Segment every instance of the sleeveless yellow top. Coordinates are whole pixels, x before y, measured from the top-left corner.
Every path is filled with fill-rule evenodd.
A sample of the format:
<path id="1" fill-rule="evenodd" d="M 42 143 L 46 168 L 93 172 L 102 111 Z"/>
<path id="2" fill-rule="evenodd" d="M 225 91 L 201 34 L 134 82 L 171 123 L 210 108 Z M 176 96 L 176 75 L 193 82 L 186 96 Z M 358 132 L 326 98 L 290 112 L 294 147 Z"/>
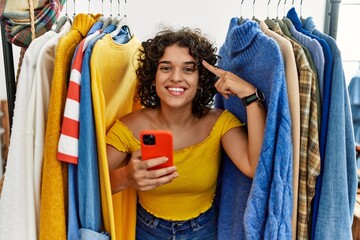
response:
<path id="1" fill-rule="evenodd" d="M 169 220 L 178 220 L 176 221 L 187 220 L 196 217 L 210 208 L 214 199 L 216 186 L 220 163 L 221 145 L 220 141 L 223 135 L 229 130 L 243 125 L 230 111 L 224 110 L 214 125 L 208 137 L 201 142 L 191 146 L 178 150 L 174 150 L 174 163 L 178 170 L 179 176 L 170 183 L 148 191 L 139 191 L 138 195 L 141 205 L 149 212 L 157 217 Z M 121 122 L 117 121 L 107 134 L 107 143 L 113 146 L 123 152 L 131 153 L 140 148 L 140 144 L 139 140 L 135 138 L 129 128 Z"/>

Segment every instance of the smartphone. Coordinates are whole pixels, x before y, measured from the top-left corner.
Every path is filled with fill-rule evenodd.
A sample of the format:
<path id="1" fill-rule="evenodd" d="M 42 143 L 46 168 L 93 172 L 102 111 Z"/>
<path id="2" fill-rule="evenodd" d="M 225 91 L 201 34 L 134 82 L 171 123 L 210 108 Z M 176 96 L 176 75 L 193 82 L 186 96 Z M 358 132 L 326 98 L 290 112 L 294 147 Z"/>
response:
<path id="1" fill-rule="evenodd" d="M 157 166 L 150 168 L 150 170 L 163 168 L 166 167 L 173 166 L 173 137 L 171 131 L 161 130 L 144 130 L 140 133 L 140 137 L 142 156 L 142 160 L 147 160 L 153 158 L 166 156 L 168 159 L 168 161 Z"/>

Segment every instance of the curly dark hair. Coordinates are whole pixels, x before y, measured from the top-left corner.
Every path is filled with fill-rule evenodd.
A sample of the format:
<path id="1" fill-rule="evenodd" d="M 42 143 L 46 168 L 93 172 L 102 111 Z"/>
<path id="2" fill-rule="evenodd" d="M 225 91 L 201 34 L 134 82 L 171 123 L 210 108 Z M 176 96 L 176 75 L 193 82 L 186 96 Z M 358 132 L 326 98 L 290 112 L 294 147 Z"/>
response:
<path id="1" fill-rule="evenodd" d="M 192 113 L 196 116 L 200 118 L 208 112 L 214 103 L 214 96 L 217 92 L 214 86 L 216 79 L 215 75 L 203 67 L 201 61 L 204 60 L 213 65 L 217 62 L 216 49 L 208 39 L 204 37 L 199 29 L 192 29 L 185 27 L 176 31 L 169 28 L 161 31 L 153 38 L 143 42 L 140 51 L 138 59 L 139 61 L 139 65 L 136 71 L 139 80 L 137 90 L 137 94 L 136 99 L 140 100 L 142 105 L 149 108 L 160 108 L 160 100 L 153 85 L 159 62 L 159 60 L 164 54 L 166 47 L 176 45 L 188 48 L 190 55 L 196 60 L 196 67 L 199 73 L 199 84 L 197 93 L 193 101 Z"/>

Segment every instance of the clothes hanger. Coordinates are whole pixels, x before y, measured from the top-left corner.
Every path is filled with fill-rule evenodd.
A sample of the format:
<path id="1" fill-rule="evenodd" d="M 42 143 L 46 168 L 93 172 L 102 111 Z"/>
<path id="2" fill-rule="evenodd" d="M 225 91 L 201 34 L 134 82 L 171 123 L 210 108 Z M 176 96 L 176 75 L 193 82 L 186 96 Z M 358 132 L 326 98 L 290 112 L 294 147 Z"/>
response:
<path id="1" fill-rule="evenodd" d="M 103 0 L 101 0 L 102 2 L 102 8 L 101 15 L 102 15 L 98 20 L 98 22 L 100 22 L 104 23 L 104 19 L 105 19 L 103 12 L 104 14 L 103 9 Z"/>
<path id="2" fill-rule="evenodd" d="M 269 16 L 269 5 L 271 0 L 269 0 L 267 6 L 267 17 L 264 22 L 265 22 L 265 23 L 268 27 L 269 28 L 273 30 L 275 26 L 275 24 L 274 20 L 272 20 Z M 275 18 L 278 18 L 278 7 L 277 8 L 277 17 Z M 279 6 L 279 4 L 281 0 L 279 0 L 278 4 L 276 5 Z"/>
<path id="3" fill-rule="evenodd" d="M 90 5 L 91 0 L 88 0 L 88 14 L 90 15 L 91 14 Z"/>
<path id="4" fill-rule="evenodd" d="M 110 17 L 105 17 L 104 14 L 104 2 L 105 1 L 101 0 L 102 2 L 102 15 L 98 20 L 98 22 L 102 22 L 103 24 L 102 29 L 100 30 L 104 30 L 107 26 L 111 24 L 112 20 L 111 14 L 110 13 Z"/>
<path id="5" fill-rule="evenodd" d="M 305 18 L 303 18 L 302 13 L 302 6 L 303 0 L 301 0 L 300 3 L 300 19 L 303 25 L 305 21 Z"/>
<path id="6" fill-rule="evenodd" d="M 61 29 L 64 25 L 69 19 L 68 15 L 67 14 L 63 16 L 58 20 L 58 21 L 54 30 L 54 32 L 58 33 L 62 30 Z"/>
<path id="7" fill-rule="evenodd" d="M 293 25 L 290 19 L 289 19 L 285 16 L 285 12 L 284 15 L 284 16 L 282 20 L 285 24 L 289 30 L 290 30 Z M 294 0 L 292 0 L 292 7 L 294 7 Z"/>
<path id="8" fill-rule="evenodd" d="M 120 32 L 123 27 L 126 26 L 127 26 L 130 38 L 132 35 L 130 29 L 130 27 L 128 19 L 126 13 L 126 8 L 127 0 L 125 0 L 124 15 L 124 17 L 120 18 L 117 24 L 117 26 L 115 30 L 110 33 L 110 36 L 113 37 L 117 36 Z"/>
<path id="9" fill-rule="evenodd" d="M 280 18 L 279 19 L 278 14 L 275 20 L 274 19 L 275 22 L 280 24 L 284 24 Z M 284 6 L 283 11 L 283 19 L 285 16 L 286 2 L 286 0 L 284 0 L 283 8 Z M 281 0 L 278 2 L 280 3 Z M 278 7 L 277 10 L 278 12 Z"/>
<path id="10" fill-rule="evenodd" d="M 118 11 L 117 16 L 112 18 L 112 23 L 110 24 L 118 26 L 118 24 L 119 24 L 121 20 L 120 13 L 120 0 L 116 1 L 118 2 Z"/>
<path id="11" fill-rule="evenodd" d="M 238 23 L 239 25 L 242 24 L 242 23 L 244 20 L 242 13 L 242 8 L 244 0 L 241 0 L 241 4 L 240 7 L 241 5 L 240 12 L 240 18 L 238 19 Z"/>
<path id="12" fill-rule="evenodd" d="M 68 14 L 67 1 L 66 3 L 66 11 L 65 15 L 60 18 L 57 22 L 56 26 L 54 30 L 57 33 L 59 33 L 61 29 L 67 21 L 71 21 L 69 17 L 68 18 Z"/>
<path id="13" fill-rule="evenodd" d="M 254 14 L 255 10 L 255 1 L 257 0 L 253 0 L 253 15 L 252 20 L 258 23 L 260 22 L 259 19 L 258 20 L 255 16 L 255 12 Z"/>

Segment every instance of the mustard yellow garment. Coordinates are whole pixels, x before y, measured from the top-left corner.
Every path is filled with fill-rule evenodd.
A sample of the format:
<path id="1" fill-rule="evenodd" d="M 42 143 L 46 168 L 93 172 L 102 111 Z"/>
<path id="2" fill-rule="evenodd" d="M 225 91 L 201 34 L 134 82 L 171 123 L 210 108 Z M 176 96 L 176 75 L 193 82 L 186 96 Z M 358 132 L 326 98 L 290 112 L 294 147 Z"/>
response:
<path id="1" fill-rule="evenodd" d="M 99 165 L 101 198 L 103 218 L 106 231 L 110 233 L 112 240 L 119 239 L 129 240 L 135 239 L 136 203 L 136 194 L 134 190 L 129 189 L 113 196 L 111 191 L 107 159 L 106 154 L 106 133 L 113 124 L 115 120 L 136 109 L 142 108 L 140 104 L 133 101 L 135 93 L 137 81 L 135 70 L 137 66 L 137 54 L 140 42 L 135 36 L 126 44 L 116 44 L 108 34 L 95 43 L 90 62 L 91 70 L 91 87 L 95 119 Z"/>
<path id="2" fill-rule="evenodd" d="M 65 103 L 71 61 L 75 50 L 79 42 L 84 38 L 91 27 L 101 15 L 78 14 L 74 19 L 72 28 L 68 34 L 60 39 L 56 51 L 54 70 L 46 127 L 42 179 L 40 215 L 40 239 L 59 240 L 66 239 L 67 205 L 68 196 L 67 191 L 67 164 L 57 160 L 56 156 L 61 128 L 61 121 L 63 117 L 63 111 Z"/>
<path id="3" fill-rule="evenodd" d="M 179 177 L 175 179 L 169 184 L 164 185 L 149 191 L 139 191 L 138 194 L 140 203 L 147 211 L 160 218 L 171 220 L 187 220 L 198 216 L 210 208 L 214 199 L 220 160 L 221 148 L 221 138 L 228 130 L 242 125 L 238 119 L 226 109 L 220 116 L 212 129 L 211 133 L 206 139 L 199 143 L 179 150 L 174 150 L 174 163 L 178 170 Z M 140 148 L 140 141 L 133 136 L 131 131 L 121 122 L 117 121 L 107 134 L 107 143 L 112 145 L 120 151 L 131 153 Z"/>

